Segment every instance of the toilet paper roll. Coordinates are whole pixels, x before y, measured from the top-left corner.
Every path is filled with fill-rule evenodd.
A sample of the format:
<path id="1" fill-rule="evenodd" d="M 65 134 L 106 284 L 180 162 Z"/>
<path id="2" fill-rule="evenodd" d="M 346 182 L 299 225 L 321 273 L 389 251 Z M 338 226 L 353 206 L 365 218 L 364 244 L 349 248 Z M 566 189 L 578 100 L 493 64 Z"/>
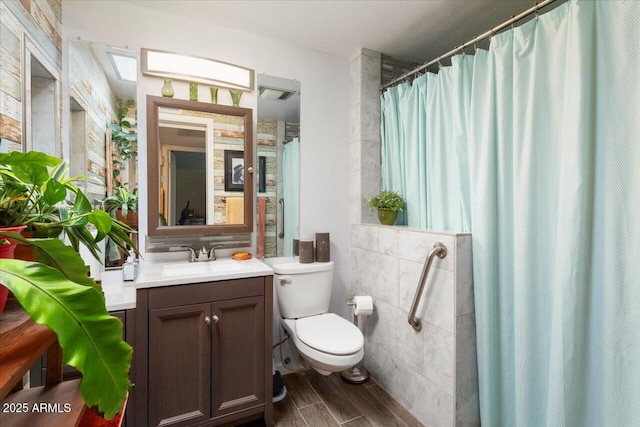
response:
<path id="1" fill-rule="evenodd" d="M 373 312 L 373 300 L 371 296 L 354 296 L 354 313 L 356 316 L 361 315 L 371 315 Z"/>

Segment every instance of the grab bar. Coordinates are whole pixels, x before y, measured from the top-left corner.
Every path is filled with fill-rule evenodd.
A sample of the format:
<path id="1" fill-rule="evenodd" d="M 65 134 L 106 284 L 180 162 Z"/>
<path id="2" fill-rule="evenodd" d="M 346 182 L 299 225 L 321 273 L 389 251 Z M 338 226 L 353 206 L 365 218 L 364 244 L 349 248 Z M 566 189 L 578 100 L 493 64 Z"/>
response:
<path id="1" fill-rule="evenodd" d="M 420 331 L 422 327 L 422 320 L 416 316 L 417 308 L 423 292 L 424 288 L 434 257 L 437 256 L 442 259 L 447 256 L 447 247 L 441 243 L 437 242 L 427 256 L 418 284 L 411 308 L 408 317 L 408 322 L 416 331 Z"/>
<path id="2" fill-rule="evenodd" d="M 279 198 L 279 203 L 281 206 L 282 218 L 282 222 L 281 226 L 282 226 L 281 230 L 278 236 L 280 238 L 284 238 L 285 234 L 284 232 L 285 226 L 285 202 L 283 198 L 281 198 L 280 200 Z"/>

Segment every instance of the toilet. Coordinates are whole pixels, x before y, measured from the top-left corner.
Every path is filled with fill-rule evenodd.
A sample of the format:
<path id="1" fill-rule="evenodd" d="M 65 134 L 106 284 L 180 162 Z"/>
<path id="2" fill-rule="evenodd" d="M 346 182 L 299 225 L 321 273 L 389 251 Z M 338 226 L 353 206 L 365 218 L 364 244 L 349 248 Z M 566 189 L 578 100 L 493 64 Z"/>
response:
<path id="1" fill-rule="evenodd" d="M 330 301 L 334 266 L 333 262 L 303 264 L 289 257 L 287 261 L 281 258 L 270 264 L 274 271 L 274 287 L 281 317 L 280 322 L 305 362 L 322 375 L 328 375 L 334 372 L 339 372 L 350 368 L 362 360 L 364 353 L 363 349 L 364 339 L 360 329 L 342 317 L 328 312 Z"/>

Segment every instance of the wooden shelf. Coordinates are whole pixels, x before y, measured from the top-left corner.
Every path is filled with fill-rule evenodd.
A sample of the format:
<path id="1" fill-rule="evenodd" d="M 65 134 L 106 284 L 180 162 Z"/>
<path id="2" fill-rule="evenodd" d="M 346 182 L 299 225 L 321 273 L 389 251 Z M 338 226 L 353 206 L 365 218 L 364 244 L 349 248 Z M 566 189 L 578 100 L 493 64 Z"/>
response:
<path id="1" fill-rule="evenodd" d="M 25 374 L 47 349 L 57 341 L 56 336 L 53 332 L 44 326 L 34 323 L 19 305 L 6 307 L 0 318 L 0 341 L 2 345 L 0 349 L 0 399 L 4 398 L 22 378 Z"/>
<path id="2" fill-rule="evenodd" d="M 77 426 L 83 414 L 85 407 L 79 388 L 79 380 L 61 382 L 59 384 L 22 390 L 11 394 L 2 403 L 2 408 L 7 409 L 0 412 L 0 425 L 7 426 L 52 427 L 56 426 L 65 427 L 72 427 Z M 25 412 L 17 412 L 18 408 Z"/>
<path id="3" fill-rule="evenodd" d="M 78 425 L 85 408 L 79 386 L 79 380 L 62 382 L 62 364 L 61 351 L 55 333 L 46 327 L 35 323 L 16 301 L 7 304 L 0 319 L 0 399 L 4 399 L 0 408 L 0 426 L 58 427 L 72 427 Z M 23 377 L 37 360 L 46 352 L 48 367 L 45 386 L 10 392 L 21 387 Z"/>

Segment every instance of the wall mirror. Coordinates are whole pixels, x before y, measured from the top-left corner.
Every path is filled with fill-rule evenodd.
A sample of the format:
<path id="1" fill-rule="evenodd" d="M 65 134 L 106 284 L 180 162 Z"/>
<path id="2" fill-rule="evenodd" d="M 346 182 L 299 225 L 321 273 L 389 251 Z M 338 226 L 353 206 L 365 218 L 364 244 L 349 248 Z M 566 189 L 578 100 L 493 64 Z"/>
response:
<path id="1" fill-rule="evenodd" d="M 148 218 L 149 236 L 188 236 L 251 232 L 253 228 L 253 122 L 251 109 L 160 97 L 147 96 Z"/>
<path id="2" fill-rule="evenodd" d="M 258 76 L 257 135 L 257 152 L 258 170 L 256 199 L 257 203 L 257 226 L 258 257 L 289 256 L 293 254 L 292 242 L 299 237 L 299 161 L 300 139 L 300 81 L 261 74 Z"/>
<path id="3" fill-rule="evenodd" d="M 138 185 L 137 166 L 137 111 L 135 103 L 136 95 L 137 57 L 134 51 L 104 44 L 70 38 L 68 47 L 69 69 L 69 95 L 70 175 L 86 175 L 91 179 L 79 184 L 96 208 L 106 196 L 117 196 L 118 200 L 105 207 L 111 213 L 137 230 L 137 189 Z M 124 260 L 121 252 L 107 243 L 103 252 L 105 257 L 104 267 L 121 267 Z M 123 218 L 121 206 L 127 204 L 128 215 Z"/>

